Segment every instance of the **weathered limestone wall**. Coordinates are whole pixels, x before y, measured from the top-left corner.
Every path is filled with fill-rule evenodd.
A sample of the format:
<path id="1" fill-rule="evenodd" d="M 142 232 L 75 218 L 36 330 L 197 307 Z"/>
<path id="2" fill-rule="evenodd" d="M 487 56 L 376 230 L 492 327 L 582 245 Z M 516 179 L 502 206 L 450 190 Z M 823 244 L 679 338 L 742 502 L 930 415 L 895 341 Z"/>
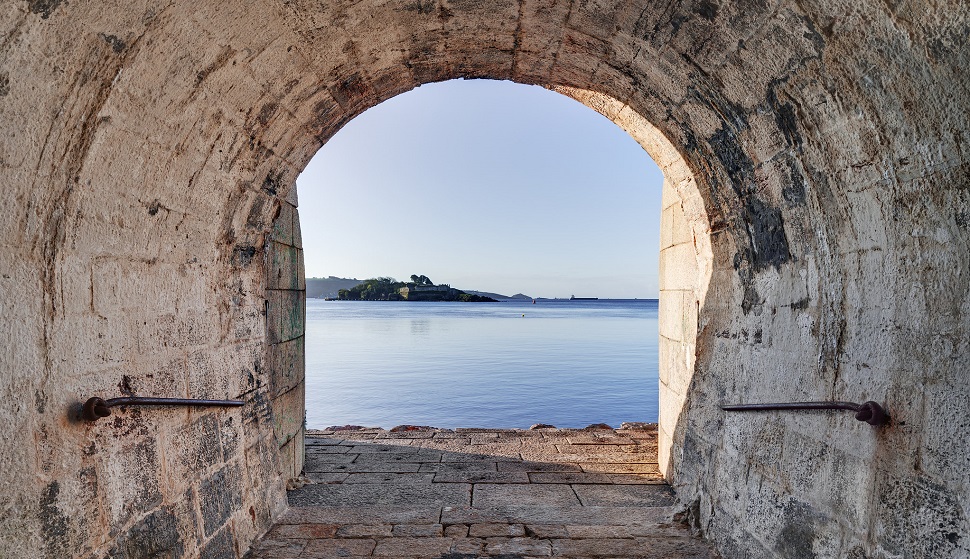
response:
<path id="1" fill-rule="evenodd" d="M 6 2 L 0 13 L 0 247 L 0 304 L 3 318 L 0 420 L 0 555 L 6 558 L 238 557 L 285 506 L 284 481 L 267 371 L 264 248 L 271 221 L 296 174 L 250 138 L 241 115 L 219 112 L 203 84 L 207 65 L 191 63 L 179 50 L 207 35 L 205 18 L 148 3 L 107 6 L 103 3 Z M 245 400 L 243 409 L 171 408 L 129 408 L 92 424 L 78 420 L 79 403 L 92 396 L 111 397 L 125 394 Z"/>
<path id="2" fill-rule="evenodd" d="M 283 506 L 282 480 L 296 470 L 299 379 L 285 373 L 300 339 L 292 313 L 302 288 L 272 274 L 274 247 L 288 254 L 279 269 L 296 265 L 298 243 L 274 226 L 305 162 L 339 127 L 371 105 L 432 80 L 484 76 L 594 93 L 582 101 L 601 108 L 658 157 L 648 138 L 664 137 L 678 154 L 666 168 L 663 299 L 663 465 L 700 529 L 729 557 L 964 557 L 970 554 L 970 453 L 966 364 L 970 361 L 970 184 L 968 12 L 956 3 L 813 0 L 609 0 L 229 1 L 92 3 L 9 1 L 0 15 L 0 306 L 4 318 L 0 416 L 8 433 L 0 441 L 0 547 L 11 557 L 59 556 L 239 556 Z M 887 404 L 896 422 L 878 431 L 841 414 L 726 415 L 718 409 L 724 402 L 871 398 Z M 74 420 L 78 401 L 125 393 L 245 398 L 243 410 L 129 410 L 90 426 Z"/>

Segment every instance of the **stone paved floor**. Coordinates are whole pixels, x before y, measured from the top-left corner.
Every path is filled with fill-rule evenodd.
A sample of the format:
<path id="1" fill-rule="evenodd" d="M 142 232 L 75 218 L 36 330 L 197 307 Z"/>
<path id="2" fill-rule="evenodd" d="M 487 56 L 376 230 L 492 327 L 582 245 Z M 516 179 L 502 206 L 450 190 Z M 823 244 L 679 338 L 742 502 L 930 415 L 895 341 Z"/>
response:
<path id="1" fill-rule="evenodd" d="M 290 509 L 248 556 L 252 559 L 366 557 L 441 559 L 528 559 L 536 557 L 653 559 L 714 558 L 718 556 L 673 519 L 677 509 L 672 491 L 663 481 L 657 468 L 656 430 L 650 429 L 582 430 L 546 429 L 533 431 L 477 429 L 391 432 L 380 430 L 311 432 L 307 437 L 306 474 L 311 483 L 289 493 Z"/>

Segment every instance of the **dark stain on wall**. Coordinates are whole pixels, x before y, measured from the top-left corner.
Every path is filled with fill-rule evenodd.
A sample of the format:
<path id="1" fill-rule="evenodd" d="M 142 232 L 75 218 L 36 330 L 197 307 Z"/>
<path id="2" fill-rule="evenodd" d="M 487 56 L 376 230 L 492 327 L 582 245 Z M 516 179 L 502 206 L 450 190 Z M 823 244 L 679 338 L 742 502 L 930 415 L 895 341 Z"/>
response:
<path id="1" fill-rule="evenodd" d="M 745 153 L 735 132 L 729 128 L 723 127 L 708 139 L 714 155 L 721 164 L 731 183 L 731 187 L 738 196 L 743 196 L 752 189 L 754 174 L 754 163 Z"/>
<path id="2" fill-rule="evenodd" d="M 279 104 L 274 102 L 270 102 L 263 105 L 257 116 L 257 120 L 261 126 L 266 126 L 269 121 L 270 121 L 277 111 Z"/>
<path id="3" fill-rule="evenodd" d="M 785 233 L 780 209 L 769 206 L 753 195 L 749 195 L 745 201 L 745 220 L 751 242 L 752 262 L 757 272 L 772 266 L 778 268 L 791 258 L 790 250 L 787 237 Z"/>
<path id="4" fill-rule="evenodd" d="M 118 37 L 114 35 L 110 34 L 99 33 L 99 37 L 111 46 L 112 50 L 116 53 L 121 53 L 127 46 L 125 42 Z"/>
<path id="5" fill-rule="evenodd" d="M 246 267 L 251 265 L 259 251 L 257 248 L 251 245 L 239 245 L 234 248 L 233 259 L 233 264 L 238 267 Z"/>
<path id="6" fill-rule="evenodd" d="M 369 89 L 361 76 L 355 73 L 342 81 L 330 90 L 333 97 L 344 110 L 350 109 L 360 100 L 368 96 Z"/>
<path id="7" fill-rule="evenodd" d="M 782 195 L 786 202 L 791 206 L 803 206 L 806 202 L 806 187 L 805 180 L 800 168 L 794 159 L 789 159 L 788 163 L 789 167 L 789 181 L 782 189 Z"/>
<path id="8" fill-rule="evenodd" d="M 9 95 L 10 90 L 10 86 L 9 75 L 6 73 L 0 73 L 0 97 L 4 97 Z"/>
<path id="9" fill-rule="evenodd" d="M 825 523 L 826 519 L 801 502 L 794 502 L 787 505 L 783 510 L 784 526 L 780 532 L 774 548 L 781 557 L 789 559 L 815 559 L 817 556 L 814 550 L 815 532 L 815 523 L 820 520 Z"/>
<path id="10" fill-rule="evenodd" d="M 39 14 L 42 19 L 48 19 L 64 0 L 28 0 L 27 2 L 28 8 L 32 13 Z"/>
<path id="11" fill-rule="evenodd" d="M 265 178 L 262 184 L 262 190 L 275 197 L 284 185 L 283 180 L 283 171 L 270 171 Z"/>
<path id="12" fill-rule="evenodd" d="M 262 228 L 264 219 L 263 220 L 264 197 L 258 197 L 254 199 L 247 217 L 246 226 L 252 228 Z"/>
<path id="13" fill-rule="evenodd" d="M 43 530 L 43 534 L 48 557 L 55 557 L 69 556 L 67 550 L 69 526 L 68 519 L 61 511 L 58 506 L 58 498 L 60 491 L 59 482 L 53 481 L 45 487 L 41 495 L 39 516 Z"/>
<path id="14" fill-rule="evenodd" d="M 970 211 L 959 211 L 954 214 L 954 218 L 957 225 L 963 229 L 970 228 Z"/>
<path id="15" fill-rule="evenodd" d="M 119 538 L 117 546 L 111 550 L 109 557 L 113 559 L 153 559 L 161 557 L 177 559 L 184 555 L 184 549 L 178 532 L 176 516 L 170 507 L 163 507 L 152 512 L 133 526 L 123 535 Z"/>
<path id="16" fill-rule="evenodd" d="M 237 555 L 234 547 L 232 533 L 228 526 L 226 528 L 213 537 L 204 547 L 201 552 L 200 556 L 207 559 L 237 559 Z"/>
<path id="17" fill-rule="evenodd" d="M 748 243 L 739 243 L 740 254 L 734 259 L 734 267 L 738 271 L 745 289 L 742 306 L 746 315 L 758 303 L 759 298 L 753 286 L 754 273 L 773 267 L 778 268 L 792 257 L 780 209 L 769 205 L 756 195 L 754 177 L 754 163 L 743 150 L 739 139 L 733 129 L 725 126 L 708 139 L 711 149 L 727 175 L 732 189 L 741 201 L 739 216 L 741 223 L 737 225 L 745 231 Z"/>
<path id="18" fill-rule="evenodd" d="M 425 15 L 433 13 L 438 8 L 438 2 L 433 0 L 416 0 L 406 4 L 402 7 L 406 11 L 416 12 Z"/>
<path id="19" fill-rule="evenodd" d="M 718 4 L 710 0 L 704 0 L 696 7 L 696 13 L 708 21 L 713 21 L 717 16 L 719 9 Z"/>
<path id="20" fill-rule="evenodd" d="M 788 102 L 781 102 L 778 97 L 776 89 L 778 84 L 774 83 L 768 88 L 766 100 L 774 115 L 776 124 L 784 137 L 788 146 L 795 149 L 800 153 L 803 141 L 797 126 L 797 118 L 794 106 Z"/>
<path id="21" fill-rule="evenodd" d="M 967 520 L 955 495 L 943 486 L 923 476 L 902 479 L 886 476 L 877 492 L 879 496 L 878 519 L 885 535 L 884 544 L 890 554 L 908 557 L 961 557 L 970 554 L 970 541 L 964 530 Z"/>
<path id="22" fill-rule="evenodd" d="M 207 536 L 213 535 L 226 523 L 234 511 L 238 510 L 241 505 L 242 499 L 238 478 L 228 467 L 224 467 L 202 482 L 199 488 L 199 497 L 204 531 Z"/>

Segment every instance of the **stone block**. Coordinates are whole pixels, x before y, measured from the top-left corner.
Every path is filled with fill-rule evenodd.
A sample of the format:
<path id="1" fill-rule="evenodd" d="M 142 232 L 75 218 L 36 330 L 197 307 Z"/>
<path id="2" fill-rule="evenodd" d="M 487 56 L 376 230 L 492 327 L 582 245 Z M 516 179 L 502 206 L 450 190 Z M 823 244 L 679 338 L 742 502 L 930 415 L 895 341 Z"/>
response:
<path id="1" fill-rule="evenodd" d="M 348 484 L 359 484 L 363 483 L 370 484 L 405 484 L 418 485 L 431 484 L 434 479 L 436 474 L 432 473 L 352 473 L 342 482 Z"/>
<path id="2" fill-rule="evenodd" d="M 446 556 L 453 544 L 453 540 L 449 538 L 414 538 L 401 537 L 380 540 L 374 552 L 374 557 L 392 557 L 396 558 L 409 556 L 430 557 Z"/>
<path id="3" fill-rule="evenodd" d="M 526 535 L 524 525 L 520 524 L 492 523 L 485 523 L 481 524 L 473 524 L 467 528 L 469 537 L 499 537 L 508 538 L 523 537 Z"/>
<path id="4" fill-rule="evenodd" d="M 432 538 L 439 538 L 444 536 L 444 531 L 441 524 L 399 524 L 394 526 L 392 533 L 394 537 L 409 537 Z"/>
<path id="5" fill-rule="evenodd" d="M 552 463 L 540 461 L 527 461 L 518 462 L 497 462 L 496 465 L 499 472 L 579 472 L 583 471 L 580 465 L 565 463 Z"/>
<path id="6" fill-rule="evenodd" d="M 375 541 L 371 539 L 320 539 L 309 541 L 300 556 L 310 559 L 324 559 L 336 557 L 353 557 L 370 556 L 374 550 L 376 545 Z"/>
<path id="7" fill-rule="evenodd" d="M 267 244 L 268 267 L 267 272 L 267 289 L 291 290 L 298 290 L 305 289 L 305 278 L 301 278 L 303 257 L 301 249 L 273 241 Z"/>
<path id="8" fill-rule="evenodd" d="M 279 214 L 273 223 L 269 239 L 275 243 L 279 243 L 283 245 L 293 246 L 293 225 L 296 208 L 292 205 L 283 201 L 280 205 L 280 210 Z"/>
<path id="9" fill-rule="evenodd" d="M 180 539 L 178 531 L 178 519 L 170 507 L 163 507 L 152 512 L 144 518 L 137 522 L 115 541 L 114 548 L 118 556 L 130 559 L 155 557 L 163 554 L 180 555 L 184 553 L 185 545 Z"/>
<path id="10" fill-rule="evenodd" d="M 698 283 L 698 271 L 696 249 L 691 241 L 670 246 L 661 250 L 660 255 L 660 262 L 659 284 L 661 290 L 680 290 L 691 291 Z"/>
<path id="11" fill-rule="evenodd" d="M 283 330 L 283 316 L 284 312 L 282 291 L 276 290 L 267 290 L 265 303 L 266 327 L 266 339 L 268 344 L 277 344 L 285 340 Z"/>
<path id="12" fill-rule="evenodd" d="M 569 536 L 566 530 L 566 527 L 562 525 L 538 524 L 529 524 L 525 527 L 527 535 L 533 538 L 545 539 L 558 538 L 568 538 Z"/>
<path id="13" fill-rule="evenodd" d="M 242 503 L 242 492 L 241 479 L 237 471 L 227 466 L 217 471 L 200 483 L 198 492 L 204 532 L 208 537 L 221 529 Z"/>
<path id="14" fill-rule="evenodd" d="M 665 507 L 675 504 L 675 495 L 669 486 L 651 485 L 643 485 L 622 487 L 606 485 L 573 485 L 573 489 L 584 506 L 603 506 L 622 507 L 629 506 L 652 507 Z"/>
<path id="15" fill-rule="evenodd" d="M 682 339 L 683 328 L 683 310 L 685 303 L 685 292 L 681 291 L 661 291 L 659 296 L 658 317 L 658 329 L 660 335 L 671 340 L 678 341 L 686 341 Z"/>
<path id="16" fill-rule="evenodd" d="M 234 535 L 231 530 L 227 527 L 211 538 L 203 547 L 200 556 L 215 559 L 237 559 L 236 547 L 234 543 Z"/>
<path id="17" fill-rule="evenodd" d="M 884 537 L 880 547 L 885 553 L 916 557 L 937 557 L 959 556 L 970 551 L 970 539 L 961 529 L 967 522 L 967 518 L 960 504 L 960 496 L 941 484 L 924 476 L 903 478 L 880 473 L 876 481 L 879 500 L 876 516 L 877 529 Z"/>
<path id="18" fill-rule="evenodd" d="M 605 475 L 597 473 L 567 472 L 535 472 L 527 474 L 530 482 L 539 484 L 548 483 L 585 484 L 612 484 L 611 480 Z"/>
<path id="19" fill-rule="evenodd" d="M 287 341 L 271 345 L 267 349 L 267 364 L 271 394 L 275 397 L 294 388 L 304 381 L 305 375 L 305 338 L 301 336 Z"/>
<path id="20" fill-rule="evenodd" d="M 415 486 L 406 485 L 356 484 L 354 485 L 308 485 L 289 493 L 289 502 L 291 506 L 298 507 L 312 506 L 323 507 L 350 506 L 402 505 L 409 504 L 416 506 L 469 506 L 471 493 L 469 486 L 461 484 L 434 484 Z"/>
<path id="21" fill-rule="evenodd" d="M 268 539 L 259 542 L 251 548 L 247 559 L 252 555 L 252 559 L 295 559 L 300 556 L 307 544 L 307 540 L 279 539 Z"/>
<path id="22" fill-rule="evenodd" d="M 292 214 L 292 245 L 297 248 L 303 248 L 302 241 L 302 234 L 299 213 L 295 208 L 296 204 L 294 204 L 294 210 Z M 295 194 L 296 190 L 294 187 L 293 191 Z"/>
<path id="23" fill-rule="evenodd" d="M 530 483 L 529 474 L 522 472 L 498 472 L 486 471 L 482 472 L 468 471 L 463 472 L 439 472 L 434 475 L 434 483 Z"/>
<path id="24" fill-rule="evenodd" d="M 167 471 L 176 479 L 181 481 L 185 479 L 193 472 L 206 471 L 224 460 L 221 442 L 219 421 L 216 414 L 207 413 L 188 424 L 176 428 L 173 433 L 165 437 L 166 445 L 170 450 L 165 455 Z"/>
<path id="25" fill-rule="evenodd" d="M 398 524 L 436 524 L 441 514 L 441 507 L 434 505 L 429 506 L 411 505 L 388 505 L 372 506 L 364 508 L 347 504 L 325 507 L 313 505 L 308 507 L 292 506 L 278 518 L 278 525 L 325 524 L 381 524 L 385 523 Z"/>
<path id="26" fill-rule="evenodd" d="M 421 447 L 411 446 L 405 442 L 402 444 L 370 444 L 356 445 L 350 448 L 349 452 L 359 454 L 367 454 L 369 458 L 376 459 L 382 456 L 391 455 L 406 454 L 417 455 L 422 452 Z M 417 456 L 412 456 L 411 459 L 417 459 Z"/>
<path id="27" fill-rule="evenodd" d="M 646 462 L 630 463 L 601 463 L 583 464 L 582 468 L 584 472 L 607 474 L 652 474 L 657 472 L 656 455 L 651 455 L 653 459 Z"/>
<path id="28" fill-rule="evenodd" d="M 453 524 L 444 526 L 443 534 L 445 537 L 460 538 L 464 538 L 468 536 L 469 526 L 464 524 Z"/>
<path id="29" fill-rule="evenodd" d="M 305 291 L 298 291 L 289 290 L 277 292 L 280 294 L 281 312 L 280 341 L 284 341 L 291 340 L 304 335 L 305 327 Z"/>
<path id="30" fill-rule="evenodd" d="M 472 500 L 472 505 L 476 507 L 488 507 L 499 506 L 506 503 L 516 503 L 520 505 L 573 505 L 578 504 L 577 497 L 569 486 L 561 485 L 539 485 L 491 484 L 482 483 L 474 485 Z M 442 486 L 451 486 L 451 484 L 442 484 Z"/>
<path id="31" fill-rule="evenodd" d="M 390 537 L 392 534 L 392 526 L 389 524 L 349 524 L 340 526 L 336 535 L 340 538 L 361 538 Z"/>
<path id="32" fill-rule="evenodd" d="M 497 471 L 497 462 L 437 462 L 433 463 L 421 463 L 419 471 L 424 472 L 434 472 L 444 474 L 452 474 L 475 473 L 493 472 Z M 511 463 L 501 463 L 505 465 Z"/>
<path id="33" fill-rule="evenodd" d="M 307 466 L 315 471 L 319 471 L 369 473 L 417 473 L 420 467 L 420 463 L 389 460 L 384 460 L 362 461 L 359 456 L 352 465 L 349 461 L 334 462 L 331 466 L 316 460 L 313 461 L 313 466 Z M 350 455 L 351 458 L 355 455 Z"/>
<path id="34" fill-rule="evenodd" d="M 544 557 L 552 555 L 552 549 L 550 541 L 531 538 L 522 538 L 488 538 L 486 541 L 485 551 L 490 555 L 506 555 L 519 556 L 526 555 L 532 557 Z"/>
<path id="35" fill-rule="evenodd" d="M 300 524 L 278 524 L 266 535 L 267 539 L 275 540 L 284 539 L 323 539 L 334 538 L 341 527 L 337 524 L 304 523 Z"/>
<path id="36" fill-rule="evenodd" d="M 272 400 L 274 425 L 277 437 L 280 442 L 285 442 L 302 433 L 305 413 L 305 384 L 301 383 L 296 387 Z M 304 447 L 301 441 L 300 448 Z"/>

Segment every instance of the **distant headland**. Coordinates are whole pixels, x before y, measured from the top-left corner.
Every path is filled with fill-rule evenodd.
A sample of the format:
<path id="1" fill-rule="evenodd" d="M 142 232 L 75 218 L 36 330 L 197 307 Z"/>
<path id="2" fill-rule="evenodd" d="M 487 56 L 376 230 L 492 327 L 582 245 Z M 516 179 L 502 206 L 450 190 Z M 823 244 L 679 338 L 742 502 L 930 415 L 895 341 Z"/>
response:
<path id="1" fill-rule="evenodd" d="M 340 290 L 350 290 L 370 280 L 364 280 L 353 278 L 342 278 L 334 276 L 323 278 L 306 278 L 306 297 L 311 298 L 318 298 L 335 300 L 339 298 Z M 462 293 L 493 299 L 497 301 L 532 301 L 535 297 L 519 293 L 510 296 L 496 293 L 471 290 L 461 290 Z M 419 281 L 422 276 L 415 276 Z"/>
<path id="2" fill-rule="evenodd" d="M 426 275 L 412 275 L 409 282 L 401 282 L 389 277 L 382 277 L 367 279 L 359 282 L 351 287 L 337 289 L 337 297 L 325 297 L 331 299 L 350 301 L 425 301 L 448 302 L 498 302 L 495 298 L 463 291 L 446 284 L 435 285 Z M 308 297 L 310 288 L 310 280 L 307 281 Z"/>

